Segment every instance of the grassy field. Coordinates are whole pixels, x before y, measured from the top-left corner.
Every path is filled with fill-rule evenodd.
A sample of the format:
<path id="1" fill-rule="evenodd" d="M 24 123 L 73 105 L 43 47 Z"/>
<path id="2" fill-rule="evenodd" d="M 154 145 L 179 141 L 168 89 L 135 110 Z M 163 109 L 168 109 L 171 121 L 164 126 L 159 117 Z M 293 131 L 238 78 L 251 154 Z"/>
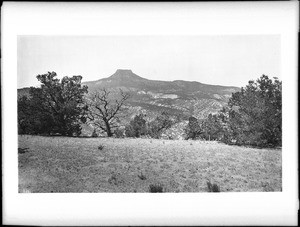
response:
<path id="1" fill-rule="evenodd" d="M 163 187 L 164 192 L 208 192 L 207 181 L 220 186 L 221 192 L 282 191 L 282 155 L 280 149 L 258 149 L 224 145 L 220 143 L 214 142 L 175 140 L 135 139 L 100 138 L 77 138 L 33 136 L 21 135 L 19 139 L 19 152 L 18 156 L 19 174 L 19 192 L 39 192 L 43 193 L 58 192 L 149 192 L 149 186 L 159 184 Z M 103 146 L 102 151 L 98 146 Z"/>

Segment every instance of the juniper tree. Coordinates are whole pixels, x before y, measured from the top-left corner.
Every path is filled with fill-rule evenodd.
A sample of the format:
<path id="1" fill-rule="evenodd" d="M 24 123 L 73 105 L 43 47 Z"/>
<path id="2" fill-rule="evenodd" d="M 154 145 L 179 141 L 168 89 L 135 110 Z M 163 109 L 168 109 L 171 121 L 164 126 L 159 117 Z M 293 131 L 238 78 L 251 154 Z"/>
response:
<path id="1" fill-rule="evenodd" d="M 70 136 L 75 135 L 79 135 L 81 131 L 81 126 L 82 122 L 85 122 L 85 105 L 83 99 L 84 94 L 87 93 L 87 86 L 81 86 L 82 76 L 63 77 L 61 81 L 55 77 L 58 75 L 54 72 L 49 72 L 46 74 L 37 75 L 37 79 L 41 83 L 41 87 L 31 87 L 29 91 L 29 98 L 22 97 L 18 101 L 18 111 L 19 133 L 45 134 L 43 133 L 49 134 L 56 133 Z"/>

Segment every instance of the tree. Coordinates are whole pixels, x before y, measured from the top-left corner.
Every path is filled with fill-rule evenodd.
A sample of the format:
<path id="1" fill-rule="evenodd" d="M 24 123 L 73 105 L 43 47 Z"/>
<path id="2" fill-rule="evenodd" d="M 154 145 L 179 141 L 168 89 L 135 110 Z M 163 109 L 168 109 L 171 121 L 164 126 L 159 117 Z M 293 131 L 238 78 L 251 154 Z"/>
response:
<path id="1" fill-rule="evenodd" d="M 106 132 L 108 137 L 111 137 L 113 134 L 113 130 L 119 126 L 120 118 L 120 113 L 121 113 L 126 100 L 129 98 L 129 94 L 125 93 L 120 89 L 120 98 L 113 100 L 110 96 L 111 92 L 104 88 L 101 90 L 91 95 L 91 98 L 87 99 L 88 109 L 87 116 L 92 125 L 105 132 Z"/>
<path id="2" fill-rule="evenodd" d="M 201 129 L 198 121 L 197 118 L 191 116 L 190 118 L 189 116 L 189 120 L 188 124 L 185 129 L 186 139 L 196 139 L 201 133 Z"/>
<path id="3" fill-rule="evenodd" d="M 146 125 L 146 121 L 143 114 L 138 114 L 140 115 L 136 115 L 133 120 L 131 120 L 129 124 L 125 126 L 125 135 L 128 137 L 137 137 L 137 138 L 141 136 L 141 135 L 145 135 L 147 131 Z"/>
<path id="4" fill-rule="evenodd" d="M 85 121 L 85 105 L 83 101 L 83 96 L 87 91 L 87 86 L 81 86 L 82 77 L 80 76 L 66 77 L 68 76 L 63 77 L 61 81 L 56 78 L 57 74 L 54 72 L 49 72 L 46 74 L 38 75 L 37 78 L 41 83 L 41 87 L 37 88 L 31 87 L 29 92 L 30 94 L 30 98 L 26 100 L 26 98 L 20 98 L 18 105 L 18 114 L 20 130 L 21 132 L 25 130 L 26 132 L 30 131 L 31 133 L 40 134 L 42 133 L 51 134 L 57 133 L 61 135 L 73 136 L 74 135 L 79 135 L 81 131 L 81 123 Z M 25 122 L 27 118 L 26 126 L 21 124 Z M 23 106 L 27 104 L 27 107 Z"/>
<path id="5" fill-rule="evenodd" d="M 200 128 L 201 129 L 200 134 L 201 137 L 207 140 L 220 140 L 222 137 L 224 131 L 223 127 L 225 122 L 225 116 L 224 116 L 222 111 L 221 111 L 217 114 L 209 114 L 207 118 L 201 121 Z"/>
<path id="6" fill-rule="evenodd" d="M 169 128 L 173 125 L 174 121 L 172 119 L 171 115 L 164 111 L 159 115 L 152 121 L 148 123 L 148 130 L 147 134 L 148 134 L 153 138 L 160 138 L 163 131 Z"/>
<path id="7" fill-rule="evenodd" d="M 41 124 L 40 119 L 36 117 L 37 113 L 33 113 L 36 111 L 34 111 L 29 98 L 27 96 L 23 96 L 19 98 L 18 99 L 18 134 L 37 134 L 41 129 Z"/>
<path id="8" fill-rule="evenodd" d="M 282 127 L 282 83 L 276 77 L 274 80 L 270 79 L 266 75 L 262 75 L 257 81 L 249 81 L 248 85 L 239 92 L 233 94 L 228 103 L 229 110 L 228 111 L 228 125 L 226 133 L 228 138 L 236 140 L 237 144 L 245 144 L 259 146 L 274 146 L 281 145 Z"/>
<path id="9" fill-rule="evenodd" d="M 202 131 L 201 133 L 201 137 L 220 140 L 228 144 L 246 145 L 250 145 L 262 147 L 275 146 L 280 146 L 282 142 L 282 82 L 275 78 L 273 80 L 264 75 L 255 81 L 250 80 L 246 86 L 241 88 L 241 91 L 232 94 L 227 106 L 223 107 L 217 114 L 213 115 L 210 114 L 207 118 L 203 120 L 200 126 Z"/>

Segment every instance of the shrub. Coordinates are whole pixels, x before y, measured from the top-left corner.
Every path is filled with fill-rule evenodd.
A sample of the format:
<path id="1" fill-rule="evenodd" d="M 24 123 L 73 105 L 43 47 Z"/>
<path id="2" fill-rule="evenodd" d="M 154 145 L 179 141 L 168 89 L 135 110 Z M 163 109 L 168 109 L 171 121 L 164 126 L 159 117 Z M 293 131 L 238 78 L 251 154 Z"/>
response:
<path id="1" fill-rule="evenodd" d="M 272 188 L 271 186 L 268 182 L 264 183 L 262 181 L 261 185 L 263 189 L 264 192 L 273 192 L 274 190 L 273 186 Z"/>
<path id="2" fill-rule="evenodd" d="M 21 154 L 28 152 L 29 152 L 29 148 L 18 148 L 18 153 Z"/>
<path id="3" fill-rule="evenodd" d="M 124 138 L 124 135 L 125 131 L 126 130 L 122 129 L 117 128 L 114 132 L 115 137 L 118 138 Z"/>
<path id="4" fill-rule="evenodd" d="M 220 192 L 220 187 L 216 184 L 210 184 L 212 183 L 208 181 L 207 183 L 208 191 L 209 192 Z"/>
<path id="5" fill-rule="evenodd" d="M 154 193 L 162 193 L 163 191 L 163 186 L 160 184 L 153 184 L 149 185 L 149 192 Z"/>
<path id="6" fill-rule="evenodd" d="M 118 184 L 117 177 L 117 176 L 114 172 L 108 180 L 108 181 L 110 184 L 114 184 L 117 185 Z"/>
<path id="7" fill-rule="evenodd" d="M 103 146 L 102 144 L 98 146 L 98 148 L 99 150 L 103 150 L 104 146 L 104 144 Z"/>
<path id="8" fill-rule="evenodd" d="M 91 137 L 98 137 L 98 135 L 96 131 L 96 129 L 94 129 L 92 134 Z"/>
<path id="9" fill-rule="evenodd" d="M 146 180 L 146 176 L 144 175 L 143 174 L 141 171 L 140 175 L 137 176 L 142 180 Z"/>

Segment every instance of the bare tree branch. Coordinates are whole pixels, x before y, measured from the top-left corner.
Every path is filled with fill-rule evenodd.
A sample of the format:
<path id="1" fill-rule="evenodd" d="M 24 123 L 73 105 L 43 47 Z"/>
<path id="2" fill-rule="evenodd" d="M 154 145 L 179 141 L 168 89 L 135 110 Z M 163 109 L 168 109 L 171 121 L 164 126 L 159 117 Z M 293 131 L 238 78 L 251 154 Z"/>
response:
<path id="1" fill-rule="evenodd" d="M 104 88 L 99 91 L 93 94 L 92 93 L 92 97 L 89 101 L 89 109 L 88 118 L 92 124 L 106 132 L 109 137 L 113 135 L 112 129 L 119 127 L 118 123 L 117 122 L 119 121 L 118 114 L 122 111 L 122 107 L 123 107 L 127 99 L 130 97 L 129 94 L 125 93 L 120 89 L 120 94 L 121 98 L 119 99 L 115 99 L 113 102 L 109 97 L 111 93 L 111 92 L 106 90 L 105 88 Z"/>

